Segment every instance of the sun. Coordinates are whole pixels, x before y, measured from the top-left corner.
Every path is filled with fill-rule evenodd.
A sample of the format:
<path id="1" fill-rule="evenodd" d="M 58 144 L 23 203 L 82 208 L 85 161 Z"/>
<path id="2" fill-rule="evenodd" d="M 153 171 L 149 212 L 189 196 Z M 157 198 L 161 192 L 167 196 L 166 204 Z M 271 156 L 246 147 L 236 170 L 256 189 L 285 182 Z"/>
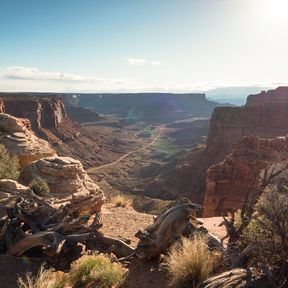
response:
<path id="1" fill-rule="evenodd" d="M 265 20 L 273 22 L 276 24 L 287 23 L 287 22 L 288 0 L 257 0 L 259 12 L 260 14 L 264 19 Z"/>

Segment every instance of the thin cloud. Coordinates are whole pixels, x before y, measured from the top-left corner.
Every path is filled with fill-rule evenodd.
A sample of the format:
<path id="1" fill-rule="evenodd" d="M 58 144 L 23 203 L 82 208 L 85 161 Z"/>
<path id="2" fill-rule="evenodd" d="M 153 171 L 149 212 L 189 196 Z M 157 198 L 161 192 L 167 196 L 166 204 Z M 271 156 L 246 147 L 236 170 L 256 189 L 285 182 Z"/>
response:
<path id="1" fill-rule="evenodd" d="M 161 64 L 160 61 L 153 61 L 150 63 L 154 66 L 159 66 Z"/>
<path id="2" fill-rule="evenodd" d="M 147 59 L 135 58 L 127 58 L 126 60 L 128 61 L 129 65 L 140 66 L 144 65 L 147 61 L 145 60 Z"/>
<path id="3" fill-rule="evenodd" d="M 98 82 L 110 84 L 113 83 L 120 84 L 124 84 L 128 81 L 124 79 L 114 79 L 98 77 L 87 77 L 79 75 L 60 72 L 51 72 L 43 71 L 33 67 L 13 66 L 9 67 L 0 69 L 0 78 L 6 79 L 23 80 L 31 80 L 42 81 L 42 80 L 49 81 L 60 81 L 64 82 L 65 81 L 69 82 L 98 83 Z"/>
<path id="4" fill-rule="evenodd" d="M 160 82 L 158 83 L 154 81 L 137 81 L 130 79 L 119 79 L 99 77 L 90 77 L 68 73 L 43 71 L 33 67 L 13 66 L 0 69 L 0 86 L 2 91 L 12 92 L 21 91 L 34 92 L 32 91 L 61 92 L 74 92 L 78 93 L 85 92 L 97 92 L 101 93 L 110 92 L 116 93 L 123 92 L 160 92 L 183 93 L 187 93 L 200 92 L 204 93 L 218 88 L 245 87 L 276 87 L 282 85 L 283 87 L 286 83 L 240 83 L 218 82 L 205 82 L 201 83 L 189 82 Z"/>

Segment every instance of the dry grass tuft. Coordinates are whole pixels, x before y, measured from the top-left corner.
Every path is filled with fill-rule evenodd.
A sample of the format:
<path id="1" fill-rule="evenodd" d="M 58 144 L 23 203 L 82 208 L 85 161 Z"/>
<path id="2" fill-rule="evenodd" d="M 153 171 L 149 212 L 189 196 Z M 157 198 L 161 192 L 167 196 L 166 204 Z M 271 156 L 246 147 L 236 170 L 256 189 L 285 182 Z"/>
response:
<path id="1" fill-rule="evenodd" d="M 130 205 L 131 203 L 130 199 L 128 199 L 122 195 L 118 195 L 116 196 L 112 199 L 112 203 L 113 203 L 115 207 L 122 207 L 124 208 Z"/>
<path id="2" fill-rule="evenodd" d="M 20 277 L 18 280 L 18 287 L 21 288 L 60 288 L 64 286 L 61 286 L 61 278 L 58 273 L 54 273 L 52 269 L 45 269 L 44 266 L 41 266 L 36 276 L 34 278 L 31 273 L 27 273 L 24 278 Z"/>
<path id="3" fill-rule="evenodd" d="M 183 238 L 179 244 L 179 242 L 172 247 L 168 255 L 164 259 L 164 267 L 166 267 L 168 271 L 171 275 L 171 287 L 188 288 L 192 288 L 197 286 L 197 284 L 207 279 L 210 274 L 218 264 L 216 258 L 220 258 L 210 252 L 207 246 L 207 238 L 202 235 L 197 235 L 192 239 Z"/>
<path id="4" fill-rule="evenodd" d="M 117 288 L 124 282 L 127 271 L 120 264 L 111 262 L 109 258 L 103 255 L 84 255 L 72 264 L 70 272 L 66 274 L 54 272 L 50 269 L 45 270 L 42 265 L 38 273 L 34 278 L 30 273 L 27 273 L 25 278 L 18 278 L 18 288 L 82 288 L 86 287 L 109 288 Z"/>

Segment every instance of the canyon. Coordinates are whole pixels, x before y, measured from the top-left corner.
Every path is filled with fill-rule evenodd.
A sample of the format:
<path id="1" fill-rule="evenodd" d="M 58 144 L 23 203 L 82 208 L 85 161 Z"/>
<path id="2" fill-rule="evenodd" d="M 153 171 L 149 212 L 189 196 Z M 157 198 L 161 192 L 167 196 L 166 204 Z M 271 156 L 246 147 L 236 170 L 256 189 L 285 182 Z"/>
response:
<path id="1" fill-rule="evenodd" d="M 186 94 L 182 95 L 165 93 L 131 94 L 102 94 L 24 95 L 20 94 L 14 95 L 0 94 L 2 100 L 0 104 L 1 110 L 16 116 L 29 119 L 37 135 L 47 140 L 59 156 L 68 156 L 81 160 L 85 168 L 89 168 L 94 173 L 90 176 L 114 194 L 121 193 L 153 199 L 173 200 L 179 197 L 186 197 L 197 203 L 204 203 L 204 215 L 209 216 L 226 214 L 230 205 L 234 210 L 239 208 L 251 180 L 247 175 L 251 173 L 261 173 L 259 169 L 253 170 L 249 159 L 243 160 L 244 154 L 240 157 L 238 151 L 252 151 L 250 155 L 262 155 L 262 150 L 257 150 L 260 143 L 266 143 L 264 139 L 272 139 L 277 142 L 277 137 L 288 135 L 288 87 L 280 87 L 276 89 L 248 96 L 246 105 L 241 107 L 222 107 L 218 104 L 207 100 L 203 94 Z M 165 125 L 165 131 L 153 146 L 143 151 L 133 154 L 139 147 L 147 145 L 159 128 L 159 124 Z M 153 110 L 160 102 L 166 104 L 158 106 L 164 110 L 157 113 Z M 132 155 L 118 163 L 116 160 L 127 153 Z M 146 110 L 145 114 L 132 114 L 140 108 Z M 272 147 L 269 151 L 272 164 L 274 154 Z M 190 115 L 199 116 L 200 118 L 186 118 Z M 170 111 L 168 119 L 163 111 Z M 71 119 L 73 117 L 83 124 L 81 125 Z M 112 167 L 104 165 L 116 161 Z M 210 124 L 206 117 L 211 114 Z M 205 105 L 205 111 L 200 109 L 201 105 Z M 81 118 L 85 111 L 90 112 Z M 254 145 L 256 154 L 252 153 Z M 151 105 L 155 106 L 151 111 Z"/>

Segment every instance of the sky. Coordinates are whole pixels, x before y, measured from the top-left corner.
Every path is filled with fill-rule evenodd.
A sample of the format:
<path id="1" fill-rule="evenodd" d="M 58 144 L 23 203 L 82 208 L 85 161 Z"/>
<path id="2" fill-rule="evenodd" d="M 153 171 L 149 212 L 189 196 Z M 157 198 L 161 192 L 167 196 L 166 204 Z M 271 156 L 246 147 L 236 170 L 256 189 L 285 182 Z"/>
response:
<path id="1" fill-rule="evenodd" d="M 251 86 L 256 87 L 274 87 L 288 83 L 288 16 L 288 0 L 61 0 L 0 0 L 0 91 L 79 92 L 190 92 L 207 91 L 214 88 Z"/>

